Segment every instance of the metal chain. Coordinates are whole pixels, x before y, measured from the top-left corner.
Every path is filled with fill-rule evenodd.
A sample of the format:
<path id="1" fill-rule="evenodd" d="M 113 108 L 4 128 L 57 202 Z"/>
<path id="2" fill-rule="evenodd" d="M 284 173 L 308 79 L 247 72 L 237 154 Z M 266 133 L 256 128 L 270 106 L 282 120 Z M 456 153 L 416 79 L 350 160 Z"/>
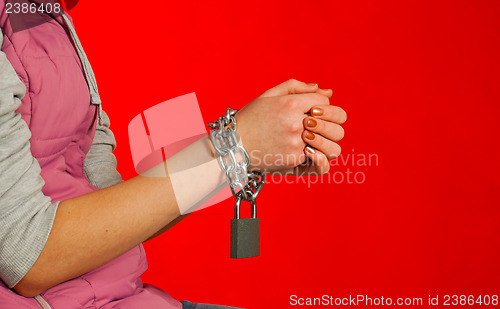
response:
<path id="1" fill-rule="evenodd" d="M 211 128 L 210 134 L 210 138 L 219 163 L 221 167 L 225 172 L 229 185 L 238 204 L 242 201 L 254 202 L 261 190 L 265 182 L 266 175 L 259 172 L 248 172 L 247 169 L 250 163 L 250 158 L 246 150 L 238 142 L 239 136 L 236 131 L 237 127 L 235 116 L 237 111 L 228 107 L 225 115 L 220 117 L 215 121 L 207 125 Z"/>

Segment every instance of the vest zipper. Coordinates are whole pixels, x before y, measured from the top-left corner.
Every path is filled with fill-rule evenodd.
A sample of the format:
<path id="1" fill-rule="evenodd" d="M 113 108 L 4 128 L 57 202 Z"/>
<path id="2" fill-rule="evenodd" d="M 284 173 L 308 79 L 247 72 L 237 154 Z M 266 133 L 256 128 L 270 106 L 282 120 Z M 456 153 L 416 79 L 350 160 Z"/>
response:
<path id="1" fill-rule="evenodd" d="M 38 304 L 42 309 L 52 309 L 52 308 L 48 303 L 41 295 L 38 295 L 34 297 L 34 298 Z"/>

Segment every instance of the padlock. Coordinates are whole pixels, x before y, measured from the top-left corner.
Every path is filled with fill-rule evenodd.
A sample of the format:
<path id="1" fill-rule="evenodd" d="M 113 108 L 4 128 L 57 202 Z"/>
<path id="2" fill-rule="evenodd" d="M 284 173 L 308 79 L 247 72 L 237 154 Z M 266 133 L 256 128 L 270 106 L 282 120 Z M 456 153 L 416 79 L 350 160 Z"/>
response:
<path id="1" fill-rule="evenodd" d="M 260 254 L 260 219 L 256 217 L 256 203 L 255 199 L 251 199 L 251 218 L 240 218 L 240 209 L 241 199 L 237 198 L 235 202 L 235 218 L 231 220 L 231 258 L 245 258 L 259 256 Z"/>

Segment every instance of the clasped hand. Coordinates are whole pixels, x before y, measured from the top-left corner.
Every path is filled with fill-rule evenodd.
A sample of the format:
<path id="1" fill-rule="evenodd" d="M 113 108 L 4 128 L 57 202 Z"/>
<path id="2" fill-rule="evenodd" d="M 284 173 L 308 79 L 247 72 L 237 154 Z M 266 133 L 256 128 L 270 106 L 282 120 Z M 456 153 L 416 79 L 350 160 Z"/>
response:
<path id="1" fill-rule="evenodd" d="M 336 158 L 340 155 L 341 149 L 337 142 L 344 138 L 344 131 L 341 125 L 346 121 L 346 112 L 341 108 L 330 104 L 332 90 L 320 89 L 317 84 L 309 84 L 291 79 L 266 91 L 241 109 L 236 115 L 238 126 L 237 130 L 241 137 L 243 145 L 250 156 L 250 170 L 256 170 L 268 173 L 276 173 L 283 174 L 292 173 L 300 175 L 328 173 L 330 167 L 329 160 Z"/>

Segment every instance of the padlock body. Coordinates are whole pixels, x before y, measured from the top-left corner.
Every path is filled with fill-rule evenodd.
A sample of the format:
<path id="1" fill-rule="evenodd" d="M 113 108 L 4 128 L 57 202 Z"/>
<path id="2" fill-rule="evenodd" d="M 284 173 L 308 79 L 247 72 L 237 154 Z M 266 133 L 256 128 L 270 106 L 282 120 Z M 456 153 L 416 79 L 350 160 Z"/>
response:
<path id="1" fill-rule="evenodd" d="M 259 256 L 260 254 L 260 218 L 245 218 L 241 219 L 231 219 L 231 258 L 245 258 Z"/>

